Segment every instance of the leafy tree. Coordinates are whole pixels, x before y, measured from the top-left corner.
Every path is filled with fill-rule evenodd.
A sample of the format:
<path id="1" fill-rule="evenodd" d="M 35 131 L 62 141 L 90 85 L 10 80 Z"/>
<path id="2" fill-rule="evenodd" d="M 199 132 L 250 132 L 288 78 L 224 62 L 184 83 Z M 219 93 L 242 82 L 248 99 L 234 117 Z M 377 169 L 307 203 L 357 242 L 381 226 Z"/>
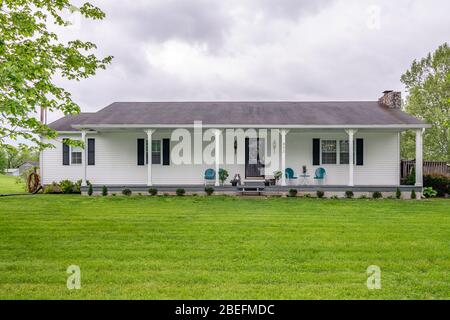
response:
<path id="1" fill-rule="evenodd" d="M 0 149 L 0 174 L 4 173 L 4 172 L 7 167 L 7 161 L 6 156 L 4 151 Z"/>
<path id="2" fill-rule="evenodd" d="M 430 160 L 435 160 L 450 161 L 450 141 L 449 137 L 450 127 L 450 48 L 448 44 L 444 42 L 434 53 L 430 53 L 424 58 L 418 61 L 414 60 L 410 68 L 406 73 L 402 75 L 401 80 L 405 85 L 408 92 L 406 107 L 407 112 L 432 124 L 432 128 L 426 130 L 424 137 L 424 158 Z M 406 132 L 402 137 L 402 157 L 407 158 L 415 158 L 415 136 L 414 132 Z"/>
<path id="3" fill-rule="evenodd" d="M 18 148 L 11 145 L 4 146 L 4 152 L 6 159 L 6 164 L 8 168 L 18 168 L 23 164 L 28 161 L 32 161 L 37 162 L 39 159 L 39 154 L 35 147 L 30 147 L 24 144 L 20 144 Z"/>
<path id="4" fill-rule="evenodd" d="M 55 84 L 54 78 L 58 76 L 70 80 L 78 80 L 94 75 L 97 69 L 104 69 L 113 57 L 97 58 L 92 52 L 96 47 L 94 43 L 77 40 L 66 42 L 60 41 L 57 34 L 50 29 L 52 24 L 62 27 L 68 27 L 71 23 L 63 18 L 64 14 L 70 12 L 92 19 L 103 19 L 105 15 L 100 9 L 88 3 L 84 3 L 81 7 L 74 6 L 70 0 L 0 0 L 0 146 L 6 145 L 6 139 L 24 138 L 34 143 L 42 149 L 51 145 L 42 143 L 39 137 L 52 138 L 56 136 L 56 132 L 40 122 L 35 116 L 41 107 L 51 111 L 61 111 L 65 114 L 74 114 L 80 111 L 79 106 L 71 99 L 71 94 L 61 87 Z"/>

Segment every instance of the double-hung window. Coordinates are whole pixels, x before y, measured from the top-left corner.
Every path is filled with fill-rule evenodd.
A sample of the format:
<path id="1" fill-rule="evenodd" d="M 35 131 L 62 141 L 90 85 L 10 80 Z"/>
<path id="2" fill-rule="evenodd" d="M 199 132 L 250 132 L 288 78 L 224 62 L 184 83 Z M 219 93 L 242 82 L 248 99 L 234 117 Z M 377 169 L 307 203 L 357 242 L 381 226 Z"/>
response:
<path id="1" fill-rule="evenodd" d="M 71 149 L 71 164 L 82 164 L 82 148 L 77 146 L 72 146 Z"/>
<path id="2" fill-rule="evenodd" d="M 152 164 L 161 164 L 161 140 L 152 140 L 151 149 L 151 156 Z"/>
<path id="3" fill-rule="evenodd" d="M 322 164 L 336 164 L 337 162 L 337 144 L 336 140 L 321 140 L 322 160 Z"/>
<path id="4" fill-rule="evenodd" d="M 342 164 L 349 164 L 349 144 L 348 140 L 340 140 L 339 143 L 339 159 L 340 159 L 339 163 Z"/>

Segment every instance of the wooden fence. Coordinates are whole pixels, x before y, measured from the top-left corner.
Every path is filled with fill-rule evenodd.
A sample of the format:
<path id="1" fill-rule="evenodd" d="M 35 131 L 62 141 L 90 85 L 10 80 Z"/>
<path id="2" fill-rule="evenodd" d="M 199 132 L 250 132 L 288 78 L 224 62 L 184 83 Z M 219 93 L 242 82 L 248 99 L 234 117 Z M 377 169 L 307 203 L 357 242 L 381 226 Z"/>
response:
<path id="1" fill-rule="evenodd" d="M 423 175 L 432 174 L 441 174 L 450 176 L 450 166 L 444 161 L 423 161 Z M 415 166 L 415 160 L 401 160 L 400 169 L 402 179 L 406 178 L 411 172 L 411 171 Z"/>

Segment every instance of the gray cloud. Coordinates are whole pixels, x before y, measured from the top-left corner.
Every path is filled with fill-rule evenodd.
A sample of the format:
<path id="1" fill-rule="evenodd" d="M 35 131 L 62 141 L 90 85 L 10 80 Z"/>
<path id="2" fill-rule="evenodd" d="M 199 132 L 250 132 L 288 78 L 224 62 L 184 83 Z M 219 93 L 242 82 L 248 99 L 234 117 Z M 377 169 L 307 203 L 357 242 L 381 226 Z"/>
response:
<path id="1" fill-rule="evenodd" d="M 84 21 L 76 27 L 63 32 L 63 38 L 79 38 L 96 42 L 99 55 L 111 54 L 116 58 L 106 71 L 101 71 L 93 78 L 79 82 L 63 82 L 84 111 L 95 111 L 114 101 L 191 100 L 312 100 L 375 99 L 385 89 L 402 89 L 399 78 L 415 58 L 420 58 L 450 38 L 450 21 L 446 15 L 450 10 L 450 2 L 445 0 L 424 1 L 416 0 L 374 0 L 370 1 L 348 0 L 297 1 L 293 0 L 231 0 L 227 1 L 191 0 L 159 0 L 151 1 L 135 0 L 125 5 L 118 1 L 95 1 L 108 14 L 104 21 Z M 373 12 L 369 8 L 373 4 L 380 10 L 379 29 L 371 25 Z M 61 116 L 54 114 L 51 119 Z"/>

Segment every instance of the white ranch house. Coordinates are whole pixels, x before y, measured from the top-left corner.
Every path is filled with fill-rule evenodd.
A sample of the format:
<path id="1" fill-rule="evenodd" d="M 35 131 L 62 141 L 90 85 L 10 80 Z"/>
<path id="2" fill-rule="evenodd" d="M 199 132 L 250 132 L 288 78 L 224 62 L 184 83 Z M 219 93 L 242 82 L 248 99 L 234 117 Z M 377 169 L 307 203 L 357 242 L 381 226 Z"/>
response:
<path id="1" fill-rule="evenodd" d="M 429 125 L 401 111 L 400 92 L 386 91 L 379 101 L 317 102 L 115 102 L 97 112 L 63 117 L 49 125 L 60 133 L 56 141 L 49 141 L 55 148 L 44 150 L 41 155 L 41 176 L 44 185 L 67 179 L 74 181 L 82 179 L 84 187 L 88 180 L 98 192 L 103 185 L 119 192 L 124 188 L 145 192 L 150 186 L 162 191 L 172 191 L 180 186 L 191 192 L 202 190 L 206 182 L 216 186 L 218 192 L 236 192 L 237 188 L 231 186 L 230 179 L 239 173 L 243 184 L 252 181 L 273 181 L 274 171 L 287 172 L 291 168 L 294 175 L 284 174 L 276 184 L 265 187 L 267 192 L 284 192 L 293 186 L 304 192 L 321 189 L 327 192 L 342 192 L 349 189 L 358 192 L 371 192 L 375 191 L 392 192 L 400 185 L 400 132 L 410 129 L 416 130 L 416 186 L 401 187 L 404 191 L 413 189 L 421 193 L 422 181 L 422 133 Z M 180 163 L 175 160 L 178 141 L 173 141 L 173 132 L 183 128 L 192 135 L 192 145 L 188 155 L 183 153 L 184 158 L 192 159 L 192 163 Z M 236 138 L 231 149 L 226 145 L 227 129 L 257 130 L 267 129 L 268 135 L 261 137 L 245 136 L 243 141 Z M 241 163 L 229 163 L 230 153 L 245 152 L 245 160 Z M 85 148 L 72 147 L 63 143 L 65 139 L 80 139 L 85 142 Z M 231 174 L 222 186 L 219 182 L 219 168 L 225 169 Z M 212 146 L 212 162 L 196 161 Z M 215 174 L 210 182 L 205 180 L 206 169 L 212 169 Z M 195 128 L 201 122 L 204 135 L 199 136 Z M 325 173 L 321 179 L 317 179 L 318 168 L 323 168 Z M 264 158 L 280 159 L 266 166 Z M 205 139 L 206 132 L 212 128 L 214 133 Z"/>

